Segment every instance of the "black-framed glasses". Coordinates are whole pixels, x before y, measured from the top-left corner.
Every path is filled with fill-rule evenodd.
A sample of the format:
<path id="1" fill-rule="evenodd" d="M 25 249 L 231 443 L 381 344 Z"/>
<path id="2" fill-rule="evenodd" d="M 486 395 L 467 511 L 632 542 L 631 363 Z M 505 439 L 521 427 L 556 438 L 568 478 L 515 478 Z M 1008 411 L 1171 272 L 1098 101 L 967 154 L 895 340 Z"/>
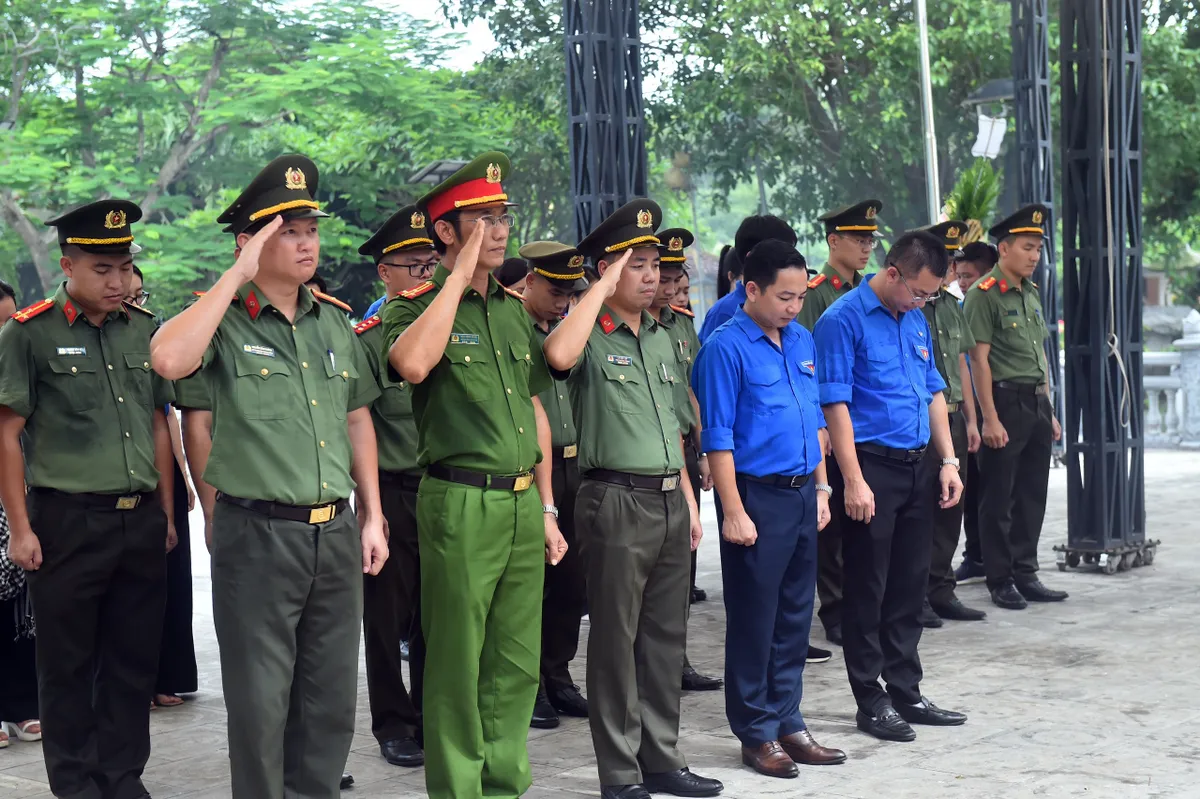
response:
<path id="1" fill-rule="evenodd" d="M 140 307 L 144 307 L 148 301 L 150 296 L 150 291 L 142 290 L 135 295 L 126 298 L 126 301 L 136 305 Z"/>
<path id="2" fill-rule="evenodd" d="M 437 266 L 437 260 L 431 260 L 410 264 L 405 264 L 389 262 L 382 262 L 384 266 L 407 269 L 410 277 L 421 277 L 431 275 Z"/>
<path id="3" fill-rule="evenodd" d="M 914 302 L 922 304 L 932 301 L 936 298 L 937 293 L 930 295 L 919 295 L 915 293 L 905 279 L 900 269 L 894 264 L 889 264 L 890 267 L 895 269 L 898 276 Z"/>

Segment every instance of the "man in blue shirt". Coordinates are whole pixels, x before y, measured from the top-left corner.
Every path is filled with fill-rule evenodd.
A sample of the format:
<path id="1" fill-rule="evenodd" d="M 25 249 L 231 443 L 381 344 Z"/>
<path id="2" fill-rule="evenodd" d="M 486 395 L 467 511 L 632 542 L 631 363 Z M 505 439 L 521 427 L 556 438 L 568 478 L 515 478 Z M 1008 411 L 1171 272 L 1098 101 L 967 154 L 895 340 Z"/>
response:
<path id="1" fill-rule="evenodd" d="M 886 255 L 885 268 L 836 301 L 816 324 L 815 335 L 821 400 L 840 474 L 834 476 L 834 490 L 844 497 L 846 518 L 843 533 L 844 584 L 843 643 L 849 681 L 859 708 L 856 719 L 858 728 L 882 740 L 909 741 L 916 737 L 909 724 L 962 725 L 967 716 L 939 709 L 920 694 L 921 667 L 917 652 L 922 629 L 919 619 L 927 586 L 935 502 L 930 485 L 941 485 L 940 507 L 949 507 L 959 501 L 962 487 L 949 429 L 943 381 L 934 363 L 928 323 L 919 308 L 937 293 L 948 268 L 948 254 L 940 240 L 924 231 L 903 234 Z M 932 438 L 941 462 L 939 477 L 931 473 L 938 465 L 923 455 Z M 880 676 L 888 683 L 886 693 L 879 684 Z"/>
<path id="2" fill-rule="evenodd" d="M 400 291 L 407 290 L 430 278 L 439 260 L 427 231 L 425 215 L 413 204 L 400 209 L 387 220 L 381 230 L 392 230 L 402 226 L 408 236 L 389 245 L 390 249 L 379 251 L 371 248 L 375 240 L 370 241 L 359 250 L 360 254 L 373 256 L 380 280 L 385 284 L 385 294 L 374 302 L 363 316 L 364 320 L 373 317 L 386 301 Z"/>
<path id="3" fill-rule="evenodd" d="M 794 321 L 807 291 L 806 261 L 790 243 L 767 239 L 752 249 L 745 262 L 746 303 L 702 346 L 695 369 L 695 385 L 701 409 L 703 448 L 708 454 L 716 491 L 726 616 L 726 709 L 732 730 L 742 743 L 743 762 L 764 775 L 789 778 L 798 776 L 797 762 L 820 765 L 845 762 L 845 753 L 818 745 L 809 733 L 799 709 L 815 592 L 817 530 L 829 521 L 829 496 L 820 430 L 825 427 L 817 381 L 815 352 L 811 334 Z"/>
<path id="4" fill-rule="evenodd" d="M 742 267 L 749 252 L 760 242 L 770 239 L 776 239 L 795 246 L 797 239 L 796 233 L 784 220 L 772 215 L 755 215 L 744 218 L 735 235 L 734 247 L 722 268 L 727 268 L 731 277 L 741 277 Z M 736 310 L 742 306 L 747 297 L 744 281 L 739 279 L 731 292 L 715 302 L 706 314 L 699 335 L 702 345 L 714 331 L 734 316 Z"/>

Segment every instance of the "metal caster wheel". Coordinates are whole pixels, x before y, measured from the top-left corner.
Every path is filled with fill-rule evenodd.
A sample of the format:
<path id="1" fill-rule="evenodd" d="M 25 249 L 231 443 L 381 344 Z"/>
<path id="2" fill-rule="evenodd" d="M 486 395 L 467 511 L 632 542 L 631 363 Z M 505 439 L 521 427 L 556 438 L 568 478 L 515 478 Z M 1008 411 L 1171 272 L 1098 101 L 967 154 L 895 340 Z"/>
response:
<path id="1" fill-rule="evenodd" d="M 1156 547 L 1147 547 L 1142 554 L 1142 559 L 1143 565 L 1147 566 L 1151 565 L 1154 561 L 1156 551 Z"/>
<path id="2" fill-rule="evenodd" d="M 1119 567 L 1121 571 L 1126 571 L 1133 568 L 1136 558 L 1136 552 L 1126 552 L 1121 558 L 1120 566 Z"/>
<path id="3" fill-rule="evenodd" d="M 1067 553 L 1066 565 L 1072 568 L 1077 568 L 1080 564 L 1080 555 L 1077 553 Z"/>
<path id="4" fill-rule="evenodd" d="M 1121 559 L 1119 556 L 1107 554 L 1103 556 L 1103 560 L 1100 564 L 1101 572 L 1107 575 L 1111 575 L 1117 572 Z"/>
<path id="5" fill-rule="evenodd" d="M 1057 567 L 1060 572 L 1067 572 L 1067 564 L 1062 562 L 1057 562 Z"/>

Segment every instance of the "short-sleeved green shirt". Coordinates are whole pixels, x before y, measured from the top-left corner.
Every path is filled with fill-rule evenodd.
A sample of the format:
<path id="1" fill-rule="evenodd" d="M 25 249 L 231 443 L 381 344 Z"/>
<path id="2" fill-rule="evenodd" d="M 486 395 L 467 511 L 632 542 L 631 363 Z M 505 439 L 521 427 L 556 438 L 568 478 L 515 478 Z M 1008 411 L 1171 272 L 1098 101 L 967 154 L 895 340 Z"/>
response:
<path id="1" fill-rule="evenodd" d="M 663 475 L 681 470 L 684 464 L 680 443 L 679 420 L 675 410 L 676 386 L 682 381 L 670 334 L 644 310 L 638 336 L 615 314 L 604 307 L 596 321 L 584 350 L 568 378 L 572 406 L 579 435 L 579 469 L 584 473 L 595 468 L 648 476 Z"/>
<path id="2" fill-rule="evenodd" d="M 495 278 L 490 276 L 486 298 L 468 286 L 460 300 L 451 334 L 442 357 L 424 381 L 412 386 L 413 409 L 418 431 L 418 462 L 422 467 L 437 463 L 491 475 L 508 476 L 528 472 L 543 457 L 538 442 L 532 399 L 550 386 L 550 377 L 531 321 L 518 295 L 507 292 Z M 450 271 L 439 265 L 431 280 L 388 301 L 381 311 L 385 351 L 425 311 L 443 289 Z M 392 379 L 400 379 L 389 364 Z"/>
<path id="3" fill-rule="evenodd" d="M 201 370 L 186 378 L 174 382 L 175 398 L 175 406 L 182 410 L 194 410 L 211 411 L 212 407 L 210 392 L 206 382 L 205 373 Z"/>
<path id="4" fill-rule="evenodd" d="M 671 340 L 676 363 L 677 375 L 682 379 L 675 382 L 675 406 L 681 433 L 686 437 L 700 423 L 690 399 L 689 390 L 691 383 L 692 365 L 699 350 L 700 344 L 691 312 L 686 310 L 669 306 L 661 310 L 659 323 L 666 331 Z"/>
<path id="5" fill-rule="evenodd" d="M 566 379 L 556 379 L 552 378 L 552 385 L 538 395 L 546 412 L 551 430 L 553 447 L 560 448 L 578 443 L 574 417 L 571 408 L 569 388 Z M 534 328 L 539 347 L 543 346 L 548 334 L 535 323 Z"/>
<path id="6" fill-rule="evenodd" d="M 1018 287 L 1011 284 L 997 265 L 988 276 L 976 282 L 967 293 L 964 305 L 965 318 L 976 342 L 991 344 L 988 359 L 993 381 L 1007 381 L 1034 384 L 1044 383 L 1046 379 L 1046 359 L 1043 345 L 1047 332 L 1037 287 L 1031 280 L 1023 279 Z"/>
<path id="7" fill-rule="evenodd" d="M 383 331 L 379 316 L 375 315 L 365 320 L 355 328 L 367 363 L 382 392 L 372 404 L 371 411 L 377 441 L 379 469 L 388 472 L 417 472 L 418 434 L 413 412 L 411 388 L 406 381 L 396 381 L 386 366 L 386 353 L 383 347 Z"/>
<path id="8" fill-rule="evenodd" d="M 852 283 L 847 283 L 831 265 L 826 264 L 817 276 L 809 281 L 804 304 L 796 320 L 804 327 L 812 332 L 818 319 L 834 302 L 862 282 L 862 272 L 855 272 Z"/>
<path id="9" fill-rule="evenodd" d="M 955 296 L 942 289 L 934 301 L 925 303 L 923 310 L 930 328 L 936 366 L 947 386 L 944 392 L 947 404 L 961 403 L 963 399 L 959 358 L 960 354 L 968 354 L 976 343 L 966 322 L 965 315 Z"/>
<path id="10" fill-rule="evenodd" d="M 370 404 L 380 393 L 352 327 L 340 308 L 317 301 L 307 288 L 301 287 L 294 323 L 287 320 L 252 282 L 243 286 L 224 316 L 204 356 L 203 372 L 211 397 L 213 417 L 213 445 L 203 478 L 220 492 L 233 496 L 303 506 L 324 504 L 348 498 L 355 486 L 350 473 L 353 457 L 347 424 L 347 413 Z"/>
<path id="11" fill-rule="evenodd" d="M 0 404 L 26 419 L 28 485 L 74 493 L 119 494 L 154 491 L 159 481 L 152 430 L 152 414 L 159 413 L 174 399 L 172 385 L 153 372 L 150 365 L 150 340 L 157 327 L 152 315 L 131 304 L 109 314 L 98 328 L 90 322 L 61 285 L 53 297 L 20 312 L 0 331 Z"/>

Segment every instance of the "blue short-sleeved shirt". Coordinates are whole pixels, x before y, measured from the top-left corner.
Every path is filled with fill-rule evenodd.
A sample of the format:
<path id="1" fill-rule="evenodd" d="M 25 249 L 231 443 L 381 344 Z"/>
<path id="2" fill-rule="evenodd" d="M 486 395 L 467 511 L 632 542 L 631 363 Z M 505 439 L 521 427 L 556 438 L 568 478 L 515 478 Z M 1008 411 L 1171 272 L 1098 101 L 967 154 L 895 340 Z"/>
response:
<path id="1" fill-rule="evenodd" d="M 815 347 L 811 334 L 794 321 L 781 331 L 781 346 L 777 346 L 740 307 L 730 321 L 719 328 L 701 348 L 693 372 L 693 384 L 701 409 L 703 451 L 732 451 L 737 471 L 755 476 L 811 474 L 823 460 L 817 430 L 825 425 L 817 380 Z"/>
<path id="2" fill-rule="evenodd" d="M 717 300 L 705 315 L 704 321 L 699 333 L 699 337 L 702 344 L 721 326 L 734 316 L 735 312 L 746 302 L 747 295 L 743 281 L 739 281 L 730 293 Z"/>
<path id="3" fill-rule="evenodd" d="M 816 345 L 821 405 L 847 403 L 857 442 L 912 450 L 927 445 L 930 437 L 928 407 L 934 395 L 946 388 L 932 357 L 928 324 L 923 313 L 917 308 L 896 318 L 881 303 L 869 284 L 873 275 L 832 305 L 818 321 L 814 330 Z"/>

